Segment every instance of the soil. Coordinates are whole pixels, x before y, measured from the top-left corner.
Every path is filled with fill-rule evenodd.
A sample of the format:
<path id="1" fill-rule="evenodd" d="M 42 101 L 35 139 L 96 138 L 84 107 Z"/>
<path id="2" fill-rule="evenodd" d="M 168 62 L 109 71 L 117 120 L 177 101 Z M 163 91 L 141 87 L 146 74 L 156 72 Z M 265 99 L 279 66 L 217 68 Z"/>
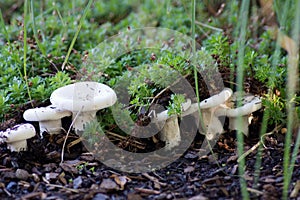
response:
<path id="1" fill-rule="evenodd" d="M 77 143 L 78 136 L 71 132 L 66 141 L 66 147 L 64 153 L 64 161 L 61 162 L 62 151 L 66 133 L 51 136 L 46 133 L 42 139 L 39 134 L 28 140 L 28 150 L 20 153 L 10 152 L 4 143 L 0 147 L 0 199 L 92 199 L 96 200 L 111 199 L 241 199 L 241 193 L 238 172 L 238 157 L 236 147 L 236 131 L 228 131 L 228 120 L 225 120 L 225 133 L 221 135 L 213 149 L 213 153 L 201 157 L 199 151 L 205 137 L 198 133 L 189 149 L 176 161 L 161 169 L 157 169 L 147 173 L 126 173 L 107 167 L 96 159 L 92 152 L 88 152 L 85 147 L 80 141 Z M 280 199 L 283 185 L 283 167 L 284 135 L 278 130 L 271 134 L 265 136 L 260 173 L 256 181 L 255 163 L 257 156 L 257 148 L 246 157 L 245 177 L 251 198 L 264 199 Z M 119 147 L 131 152 L 149 152 L 164 146 L 163 142 L 159 141 L 157 137 L 144 139 L 123 136 L 117 137 L 108 133 L 106 136 Z M 255 146 L 259 140 L 259 129 L 263 112 L 261 110 L 254 113 L 252 123 L 249 127 L 249 136 L 245 138 L 245 151 Z M 32 106 L 28 104 L 17 109 L 12 118 L 1 124 L 2 129 L 24 122 L 21 116 L 24 111 Z M 263 90 L 260 83 L 248 77 L 246 81 L 250 91 L 256 94 L 263 94 Z M 291 182 L 296 183 L 300 175 L 300 154 L 297 159 Z M 66 131 L 71 123 L 71 118 L 65 118 L 63 122 Z M 226 71 L 221 71 L 225 84 L 228 79 Z M 119 155 L 111 155 L 118 162 Z M 167 91 L 160 99 L 166 98 Z M 33 123 L 37 130 L 39 124 Z M 199 85 L 204 86 L 200 79 Z M 294 189 L 292 183 L 290 191 Z M 269 127 L 270 131 L 275 127 Z"/>

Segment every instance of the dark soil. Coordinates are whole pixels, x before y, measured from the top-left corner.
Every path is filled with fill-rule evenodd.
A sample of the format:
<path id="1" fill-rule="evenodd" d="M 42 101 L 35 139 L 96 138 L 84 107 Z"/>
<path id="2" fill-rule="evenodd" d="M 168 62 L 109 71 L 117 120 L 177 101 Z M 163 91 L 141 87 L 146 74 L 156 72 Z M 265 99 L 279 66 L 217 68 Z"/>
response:
<path id="1" fill-rule="evenodd" d="M 241 199 L 239 182 L 235 132 L 229 132 L 222 135 L 214 149 L 214 153 L 199 158 L 199 149 L 203 140 L 203 136 L 198 135 L 190 148 L 180 158 L 165 168 L 142 174 L 134 174 L 124 173 L 107 167 L 95 159 L 91 153 L 85 151 L 84 147 L 79 143 L 65 151 L 64 162 L 60 163 L 61 152 L 64 135 L 51 136 L 47 135 L 42 140 L 37 137 L 29 140 L 29 148 L 27 152 L 11 153 L 6 149 L 5 145 L 1 145 L 0 172 L 0 199 L 182 199 L 198 196 L 194 199 Z M 266 137 L 265 147 L 262 156 L 262 162 L 260 175 L 257 188 L 253 185 L 255 180 L 254 171 L 256 155 L 256 150 L 247 157 L 245 178 L 251 191 L 251 197 L 257 197 L 261 199 L 280 199 L 283 182 L 282 173 L 283 135 L 275 134 Z M 245 140 L 245 149 L 250 149 L 258 140 L 250 137 Z M 293 175 L 293 183 L 300 176 L 299 157 Z M 67 143 L 75 140 L 77 136 L 71 135 Z"/>
<path id="2" fill-rule="evenodd" d="M 64 154 L 64 162 L 61 162 L 61 153 L 66 133 L 52 136 L 45 133 L 42 140 L 38 134 L 33 138 L 28 140 L 29 151 L 17 153 L 11 153 L 3 143 L 0 147 L 0 199 L 93 199 L 97 200 L 108 199 L 241 199 L 238 171 L 238 158 L 236 148 L 236 131 L 226 131 L 219 139 L 213 149 L 214 154 L 199 157 L 199 153 L 204 137 L 198 133 L 189 149 L 176 161 L 164 168 L 141 174 L 119 172 L 106 166 L 95 159 L 92 153 L 87 151 L 81 142 L 71 145 L 79 137 L 72 133 L 68 137 Z M 284 136 L 279 131 L 265 137 L 260 175 L 255 186 L 255 164 L 257 156 L 257 148 L 246 157 L 246 163 L 245 178 L 252 198 L 265 199 L 280 199 L 283 185 L 283 160 Z M 164 146 L 163 142 L 156 142 L 152 139 L 137 139 L 133 137 L 117 137 L 107 134 L 108 138 L 121 148 L 134 152 L 148 152 Z M 259 141 L 258 136 L 263 112 L 259 111 L 254 113 L 249 135 L 245 140 L 245 151 L 251 148 Z M 20 116 L 29 105 L 25 105 L 14 113 L 16 117 L 7 121 L 1 125 L 1 130 L 17 123 L 24 122 Z M 293 175 L 293 184 L 300 178 L 300 155 L 298 157 Z M 249 90 L 254 91 L 258 88 L 259 83 L 249 78 L 251 82 Z M 70 124 L 71 118 L 65 118 L 63 122 L 66 130 Z M 225 120 L 225 131 L 229 123 Z M 117 159 L 118 155 L 112 156 Z M 38 126 L 34 124 L 37 130 Z"/>

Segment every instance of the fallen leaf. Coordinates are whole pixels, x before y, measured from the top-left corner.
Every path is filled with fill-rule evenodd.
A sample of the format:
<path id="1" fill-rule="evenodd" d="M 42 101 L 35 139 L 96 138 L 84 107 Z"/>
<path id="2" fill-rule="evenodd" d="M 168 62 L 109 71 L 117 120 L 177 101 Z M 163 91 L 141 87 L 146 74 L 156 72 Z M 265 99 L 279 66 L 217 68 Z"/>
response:
<path id="1" fill-rule="evenodd" d="M 114 174 L 115 175 L 110 176 L 113 177 L 115 182 L 120 186 L 120 190 L 124 190 L 124 187 L 127 182 L 131 180 L 132 179 L 127 178 L 129 177 L 123 176 L 118 176 Z"/>

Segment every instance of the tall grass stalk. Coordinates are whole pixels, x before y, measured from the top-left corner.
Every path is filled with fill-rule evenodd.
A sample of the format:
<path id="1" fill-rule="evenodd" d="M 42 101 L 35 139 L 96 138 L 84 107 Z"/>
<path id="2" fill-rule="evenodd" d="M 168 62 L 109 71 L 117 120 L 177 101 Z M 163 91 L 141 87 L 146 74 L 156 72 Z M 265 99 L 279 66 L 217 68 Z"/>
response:
<path id="1" fill-rule="evenodd" d="M 4 35 L 7 41 L 7 42 L 9 45 L 10 47 L 10 42 L 8 33 L 6 29 L 5 24 L 1 10 L 0 8 L 0 28 L 2 28 L 3 32 Z"/>
<path id="2" fill-rule="evenodd" d="M 86 6 L 80 19 L 80 20 L 77 31 L 76 32 L 69 47 L 67 54 L 64 61 L 62 65 L 62 70 L 64 70 L 65 66 L 67 63 L 72 50 L 74 45 L 76 41 L 82 26 L 86 17 L 87 13 L 90 8 L 92 4 L 93 0 L 89 0 L 87 6 Z"/>
<path id="3" fill-rule="evenodd" d="M 38 37 L 37 31 L 36 28 L 36 24 L 35 20 L 34 11 L 33 0 L 31 0 L 30 3 L 30 17 L 32 25 L 32 27 L 34 35 L 35 40 L 39 48 L 43 55 L 44 56 L 46 56 L 46 51 L 44 47 L 40 41 Z"/>
<path id="4" fill-rule="evenodd" d="M 195 29 L 196 19 L 195 21 L 196 13 L 196 0 L 192 0 L 192 21 L 191 25 L 192 31 L 192 62 L 194 66 L 193 73 L 194 71 L 194 77 L 195 85 L 196 95 L 198 106 L 199 118 L 200 126 L 199 128 L 203 127 L 203 128 L 205 132 L 205 127 L 203 122 L 202 117 L 200 106 L 200 98 L 199 91 L 198 78 L 198 74 L 196 58 L 196 46 L 195 33 Z"/>
<path id="5" fill-rule="evenodd" d="M 238 52 L 238 56 L 237 77 L 237 91 L 243 91 L 244 73 L 244 60 L 245 52 L 246 32 L 248 19 L 249 3 L 251 1 L 245 0 L 243 0 L 242 3 L 239 14 L 239 18 L 238 31 L 238 36 L 237 41 L 239 41 L 238 46 L 239 51 Z M 245 158 L 244 158 L 240 160 L 238 168 L 240 178 L 240 182 L 241 192 L 243 199 L 249 199 L 249 194 L 247 190 L 247 185 L 246 181 L 244 177 L 245 169 Z M 241 131 L 237 131 L 237 147 L 238 155 L 239 157 L 243 155 L 244 151 L 244 137 L 242 132 Z M 240 116 L 238 120 L 240 125 L 241 127 L 242 125 L 242 119 Z M 242 101 L 238 102 L 238 106 L 241 106 Z"/>
<path id="6" fill-rule="evenodd" d="M 299 14 L 300 6 L 300 0 L 298 0 L 296 6 L 294 18 L 294 25 L 292 33 L 292 39 L 294 40 L 296 49 L 292 49 L 287 53 L 289 53 L 288 58 L 288 73 L 286 89 L 287 93 L 287 133 L 285 138 L 284 159 L 283 165 L 284 169 L 284 177 L 283 194 L 282 199 L 288 199 L 288 192 L 291 179 L 293 170 L 294 164 L 295 159 L 290 160 L 291 141 L 292 137 L 293 126 L 295 121 L 294 117 L 295 107 L 294 98 L 296 93 L 296 89 L 299 78 L 298 76 L 299 72 L 299 45 L 300 23 L 300 12 Z M 299 147 L 298 149 L 294 149 L 294 154 L 298 152 Z M 298 145 L 297 143 L 296 141 L 296 145 Z"/>
<path id="7" fill-rule="evenodd" d="M 27 71 L 27 34 L 28 14 L 28 2 L 29 1 L 25 0 L 24 5 L 24 15 L 23 34 L 23 67 L 24 78 L 26 85 L 28 96 L 30 100 L 31 103 L 32 101 L 31 94 L 28 82 Z M 33 104 L 32 105 L 33 107 Z"/>
<path id="8" fill-rule="evenodd" d="M 254 178 L 254 188 L 257 189 L 258 187 L 258 183 L 260 174 L 260 170 L 262 161 L 262 153 L 263 149 L 262 147 L 262 143 L 260 143 L 256 157 L 255 169 Z M 277 17 L 280 13 L 279 22 L 279 24 L 283 25 L 286 23 L 287 15 L 289 8 L 289 1 L 286 1 L 283 7 L 279 10 L 275 0 L 274 5 L 274 9 Z M 272 56 L 272 61 L 271 66 L 276 72 L 276 66 L 278 65 L 280 58 L 280 53 L 281 49 L 280 42 L 280 37 L 277 37 L 276 46 L 275 50 Z M 270 116 L 269 110 L 267 108 L 264 112 L 260 133 L 260 139 L 267 132 L 268 120 Z M 268 95 L 266 96 L 268 96 L 272 95 L 273 91 L 274 88 L 269 88 Z M 275 78 L 273 77 L 269 79 L 269 83 L 266 85 L 271 85 L 271 80 Z M 275 76 L 278 74 L 273 73 L 271 75 Z"/>

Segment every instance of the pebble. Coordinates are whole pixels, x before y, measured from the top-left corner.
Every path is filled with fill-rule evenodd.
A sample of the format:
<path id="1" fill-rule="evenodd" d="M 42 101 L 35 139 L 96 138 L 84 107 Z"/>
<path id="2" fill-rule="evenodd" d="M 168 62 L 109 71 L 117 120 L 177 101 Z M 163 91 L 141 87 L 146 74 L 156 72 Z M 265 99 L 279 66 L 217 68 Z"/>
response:
<path id="1" fill-rule="evenodd" d="M 7 190 L 12 193 L 16 193 L 14 192 L 16 191 L 18 186 L 16 182 L 12 181 L 11 182 L 10 181 L 6 187 Z"/>
<path id="2" fill-rule="evenodd" d="M 99 193 L 92 199 L 95 200 L 109 200 L 110 198 L 106 195 Z"/>
<path id="3" fill-rule="evenodd" d="M 33 180 L 37 183 L 40 182 L 40 178 L 39 177 L 36 173 L 32 173 Z"/>
<path id="4" fill-rule="evenodd" d="M 29 174 L 26 170 L 22 169 L 17 169 L 16 172 L 16 178 L 18 178 L 18 179 L 26 181 L 30 175 Z"/>
<path id="5" fill-rule="evenodd" d="M 73 188 L 76 189 L 77 189 L 81 186 L 82 182 L 82 177 L 80 176 L 76 178 L 73 180 Z"/>

